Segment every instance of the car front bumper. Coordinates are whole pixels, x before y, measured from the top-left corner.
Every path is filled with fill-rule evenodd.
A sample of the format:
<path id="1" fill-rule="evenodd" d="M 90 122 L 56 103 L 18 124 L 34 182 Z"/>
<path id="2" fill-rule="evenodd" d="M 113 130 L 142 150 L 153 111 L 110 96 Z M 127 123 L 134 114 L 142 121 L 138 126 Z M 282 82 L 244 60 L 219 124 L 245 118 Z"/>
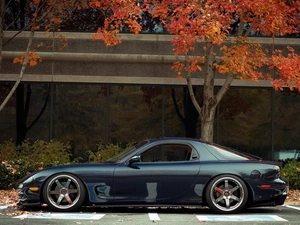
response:
<path id="1" fill-rule="evenodd" d="M 29 187 L 24 187 L 20 189 L 18 189 L 18 195 L 19 201 L 17 205 L 23 207 L 35 206 L 39 206 L 41 205 L 40 198 L 40 192 L 38 191 L 33 191 L 29 190 Z"/>

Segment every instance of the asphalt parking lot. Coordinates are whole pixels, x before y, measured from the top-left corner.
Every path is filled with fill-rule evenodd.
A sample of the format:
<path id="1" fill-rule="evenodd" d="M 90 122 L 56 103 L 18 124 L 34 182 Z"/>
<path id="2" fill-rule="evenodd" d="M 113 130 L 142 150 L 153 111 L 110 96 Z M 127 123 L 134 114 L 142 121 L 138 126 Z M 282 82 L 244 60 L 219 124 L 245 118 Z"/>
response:
<path id="1" fill-rule="evenodd" d="M 47 211 L 47 209 L 39 209 L 22 214 L 19 210 L 7 208 L 3 206 L 0 207 L 0 224 L 3 225 L 23 225 L 27 224 L 32 225 L 38 224 L 45 225 L 80 224 L 85 225 L 102 224 L 106 225 L 121 224 L 129 224 L 136 225 L 151 224 L 155 223 L 167 225 L 188 225 L 211 224 L 220 224 L 225 225 L 242 223 L 246 225 L 255 224 L 299 224 L 300 216 L 300 205 L 282 205 L 284 206 L 268 207 L 250 208 L 238 214 L 226 215 L 215 214 L 207 208 L 83 208 L 79 213 L 55 213 Z"/>

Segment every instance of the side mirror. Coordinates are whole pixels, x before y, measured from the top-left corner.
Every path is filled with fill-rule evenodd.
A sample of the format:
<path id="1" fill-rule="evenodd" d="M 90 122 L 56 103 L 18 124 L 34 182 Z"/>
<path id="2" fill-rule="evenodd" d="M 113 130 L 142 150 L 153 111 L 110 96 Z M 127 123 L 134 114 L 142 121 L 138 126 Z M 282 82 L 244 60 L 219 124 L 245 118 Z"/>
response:
<path id="1" fill-rule="evenodd" d="M 128 166 L 132 165 L 132 164 L 137 162 L 141 162 L 141 156 L 139 155 L 135 155 L 137 156 L 134 156 L 128 160 L 127 164 Z"/>

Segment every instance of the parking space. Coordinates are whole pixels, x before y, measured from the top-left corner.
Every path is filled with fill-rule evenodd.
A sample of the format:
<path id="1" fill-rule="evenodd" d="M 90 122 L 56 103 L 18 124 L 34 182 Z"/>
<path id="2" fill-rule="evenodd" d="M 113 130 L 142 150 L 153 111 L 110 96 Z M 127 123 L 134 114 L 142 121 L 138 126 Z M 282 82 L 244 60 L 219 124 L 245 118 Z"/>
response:
<path id="1" fill-rule="evenodd" d="M 35 219 L 68 220 L 86 220 L 90 221 L 99 220 L 103 219 L 104 217 L 113 219 L 120 222 L 127 221 L 139 220 L 161 221 L 171 221 L 176 222 L 183 221 L 181 222 L 188 221 L 197 220 L 201 222 L 218 221 L 274 221 L 289 221 L 277 215 L 269 215 L 259 214 L 249 215 L 245 214 L 239 215 L 202 215 L 192 214 L 194 215 L 186 214 L 168 214 L 151 212 L 146 214 L 142 213 L 118 214 L 106 213 L 108 214 L 98 213 L 81 213 L 77 214 L 71 213 L 36 213 L 16 216 L 12 218 L 19 219 Z M 116 217 L 120 218 L 116 220 Z"/>
<path id="2" fill-rule="evenodd" d="M 79 213 L 56 213 L 44 211 L 35 211 L 28 213 L 15 216 L 6 216 L 6 220 L 11 224 L 18 224 L 19 220 L 26 221 L 34 221 L 39 224 L 49 224 L 49 220 L 53 224 L 60 224 L 69 223 L 69 221 L 82 224 L 114 224 L 122 222 L 126 224 L 145 224 L 154 223 L 179 225 L 180 224 L 189 225 L 187 224 L 215 223 L 230 224 L 238 222 L 243 222 L 243 224 L 299 224 L 299 216 L 300 206 L 284 205 L 285 206 L 253 208 L 250 208 L 238 214 L 226 215 L 214 214 L 207 208 L 88 208 L 84 209 Z M 4 206 L 0 207 L 0 211 L 4 211 L 7 210 Z M 5 215 L 3 212 L 1 216 Z"/>

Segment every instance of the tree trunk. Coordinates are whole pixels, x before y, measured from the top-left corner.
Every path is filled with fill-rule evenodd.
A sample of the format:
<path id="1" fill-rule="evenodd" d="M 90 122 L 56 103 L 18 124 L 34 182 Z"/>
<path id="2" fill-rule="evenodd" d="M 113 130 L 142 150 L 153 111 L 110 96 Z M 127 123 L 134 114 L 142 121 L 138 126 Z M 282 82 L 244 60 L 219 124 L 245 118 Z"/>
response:
<path id="1" fill-rule="evenodd" d="M 206 45 L 206 51 L 205 74 L 204 80 L 203 95 L 203 106 L 200 113 L 201 117 L 201 140 L 209 142 L 213 142 L 213 128 L 216 108 L 217 104 L 214 91 L 214 86 L 215 70 L 213 65 L 215 58 L 214 49 L 214 45 L 211 43 L 207 42 Z"/>
<path id="2" fill-rule="evenodd" d="M 184 122 L 185 130 L 185 136 L 189 138 L 196 138 L 197 136 L 197 123 L 199 115 L 193 104 L 187 88 L 185 86 L 183 89 L 184 103 L 184 104 L 185 124 Z M 196 88 L 192 88 L 194 89 L 194 93 L 196 92 Z"/>
<path id="3" fill-rule="evenodd" d="M 26 134 L 26 122 L 27 118 L 25 118 L 24 107 L 24 86 L 25 84 L 20 83 L 17 88 L 16 91 L 16 133 L 16 146 L 21 145 L 25 138 Z"/>
<path id="4" fill-rule="evenodd" d="M 209 114 L 204 117 L 201 118 L 201 140 L 206 141 L 211 143 L 213 142 L 214 130 L 214 122 L 216 110 L 216 107 L 211 109 L 210 110 Z"/>
<path id="5" fill-rule="evenodd" d="M 196 110 L 189 93 L 188 89 L 185 87 L 182 88 L 183 107 L 184 115 L 181 112 L 177 103 L 175 92 L 175 91 L 172 87 L 172 94 L 171 94 L 175 110 L 175 111 L 185 128 L 185 137 L 192 138 L 196 138 L 197 136 L 197 125 L 199 114 L 197 110 Z M 196 92 L 196 88 L 193 88 L 193 92 Z"/>
<path id="6" fill-rule="evenodd" d="M 209 142 L 213 142 L 214 132 L 214 122 L 217 106 L 228 90 L 231 84 L 233 79 L 233 75 L 231 74 L 227 76 L 224 83 L 218 92 L 215 94 L 214 86 L 215 70 L 214 64 L 215 60 L 215 54 L 213 51 L 214 45 L 213 47 L 212 43 L 206 42 L 206 55 L 205 70 L 205 74 L 203 88 L 203 101 L 200 106 L 196 99 L 194 94 L 189 65 L 187 65 L 188 69 L 186 78 L 189 91 L 191 99 L 194 105 L 200 116 L 201 120 L 201 135 L 200 139 Z"/>
<path id="7" fill-rule="evenodd" d="M 4 28 L 3 24 L 4 24 L 5 6 L 5 0 L 1 0 L 0 5 L 0 72 L 1 74 L 2 62 L 2 53 L 3 39 L 3 35 L 4 31 L 3 33 Z"/>

